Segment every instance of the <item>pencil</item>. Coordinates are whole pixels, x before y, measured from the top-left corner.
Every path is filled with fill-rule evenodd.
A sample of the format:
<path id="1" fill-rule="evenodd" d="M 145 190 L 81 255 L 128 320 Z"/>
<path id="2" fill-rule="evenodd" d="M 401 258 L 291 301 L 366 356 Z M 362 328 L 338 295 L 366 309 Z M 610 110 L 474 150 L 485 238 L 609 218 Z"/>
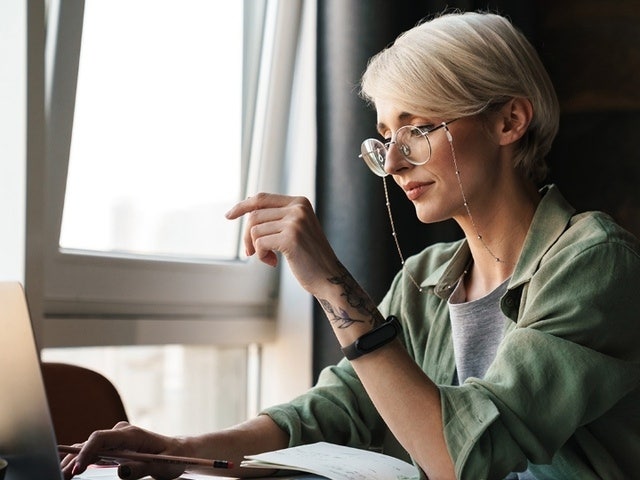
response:
<path id="1" fill-rule="evenodd" d="M 117 460 L 123 459 L 128 460 L 162 463 L 188 465 L 195 465 L 208 467 L 212 468 L 227 469 L 233 468 L 233 462 L 228 460 L 218 460 L 199 458 L 146 453 L 134 452 L 116 450 L 98 451 L 97 456 L 102 459 Z M 72 454 L 78 454 L 82 448 L 64 445 L 58 445 L 58 449 L 59 453 Z"/>

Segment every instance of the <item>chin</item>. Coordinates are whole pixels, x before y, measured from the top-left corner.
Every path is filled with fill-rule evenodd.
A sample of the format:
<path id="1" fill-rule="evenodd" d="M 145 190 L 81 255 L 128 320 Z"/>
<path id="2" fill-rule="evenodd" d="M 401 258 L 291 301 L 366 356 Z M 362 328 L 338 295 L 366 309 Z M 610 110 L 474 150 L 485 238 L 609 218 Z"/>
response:
<path id="1" fill-rule="evenodd" d="M 439 221 L 434 217 L 433 212 L 428 209 L 420 208 L 420 205 L 415 205 L 415 210 L 416 216 L 420 222 L 427 224 Z"/>
<path id="2" fill-rule="evenodd" d="M 434 208 L 433 203 L 428 206 L 415 203 L 414 206 L 416 215 L 419 221 L 425 224 L 438 223 L 446 220 L 451 217 L 443 216 L 441 211 Z"/>

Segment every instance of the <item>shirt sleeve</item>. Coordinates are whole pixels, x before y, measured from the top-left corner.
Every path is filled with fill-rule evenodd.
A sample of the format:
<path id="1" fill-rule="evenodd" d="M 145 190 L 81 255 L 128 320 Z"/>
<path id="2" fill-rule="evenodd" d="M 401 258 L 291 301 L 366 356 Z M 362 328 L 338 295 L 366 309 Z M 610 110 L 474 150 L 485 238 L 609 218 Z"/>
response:
<path id="1" fill-rule="evenodd" d="M 287 403 L 265 409 L 262 413 L 268 415 L 285 431 L 290 435 L 289 446 L 304 444 L 324 441 L 361 448 L 369 448 L 373 446 L 381 446 L 384 438 L 384 424 L 347 359 L 343 359 L 338 365 L 325 368 L 321 373 L 315 386 L 308 391 Z"/>
<path id="2" fill-rule="evenodd" d="M 471 378 L 459 387 L 440 386 L 445 435 L 459 478 L 503 478 L 508 472 L 526 469 L 527 462 L 549 464 L 555 455 L 582 426 L 591 425 L 594 444 L 598 444 L 598 420 L 622 399 L 638 389 L 640 378 L 640 331 L 637 315 L 640 310 L 637 289 L 640 266 L 637 252 L 620 243 L 609 242 L 589 246 L 571 245 L 544 261 L 523 290 L 523 299 L 517 324 L 505 337 L 491 366 L 483 379 Z M 595 456 L 586 460 L 593 468 L 606 470 L 607 466 L 598 466 L 598 458 L 609 458 L 606 452 L 616 440 L 610 437 Z"/>

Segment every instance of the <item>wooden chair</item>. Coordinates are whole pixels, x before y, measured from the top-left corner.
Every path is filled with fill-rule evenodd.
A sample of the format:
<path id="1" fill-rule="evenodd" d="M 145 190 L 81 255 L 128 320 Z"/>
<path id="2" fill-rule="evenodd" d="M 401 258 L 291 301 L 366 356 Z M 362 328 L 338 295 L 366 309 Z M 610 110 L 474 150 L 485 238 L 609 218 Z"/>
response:
<path id="1" fill-rule="evenodd" d="M 42 372 L 47 396 L 58 444 L 70 445 L 84 441 L 95 430 L 112 428 L 118 421 L 127 421 L 128 419 L 122 400 L 116 388 L 106 377 L 95 371 L 75 365 L 52 362 L 42 362 Z"/>

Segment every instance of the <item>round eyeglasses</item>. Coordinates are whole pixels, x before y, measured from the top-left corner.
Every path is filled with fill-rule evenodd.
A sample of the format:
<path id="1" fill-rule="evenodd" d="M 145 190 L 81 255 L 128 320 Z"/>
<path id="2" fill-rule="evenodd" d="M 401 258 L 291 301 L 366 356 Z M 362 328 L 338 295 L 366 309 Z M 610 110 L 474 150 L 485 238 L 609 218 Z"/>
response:
<path id="1" fill-rule="evenodd" d="M 445 128 L 448 134 L 447 125 L 456 120 L 453 120 L 448 122 L 444 122 L 435 127 L 406 125 L 398 129 L 389 141 L 385 143 L 377 139 L 371 138 L 364 140 L 361 145 L 361 157 L 373 173 L 383 178 L 388 175 L 384 168 L 389 149 L 391 145 L 395 145 L 406 161 L 415 166 L 423 165 L 429 161 L 431 156 L 431 144 L 429 140 L 429 134 L 441 128 Z"/>

